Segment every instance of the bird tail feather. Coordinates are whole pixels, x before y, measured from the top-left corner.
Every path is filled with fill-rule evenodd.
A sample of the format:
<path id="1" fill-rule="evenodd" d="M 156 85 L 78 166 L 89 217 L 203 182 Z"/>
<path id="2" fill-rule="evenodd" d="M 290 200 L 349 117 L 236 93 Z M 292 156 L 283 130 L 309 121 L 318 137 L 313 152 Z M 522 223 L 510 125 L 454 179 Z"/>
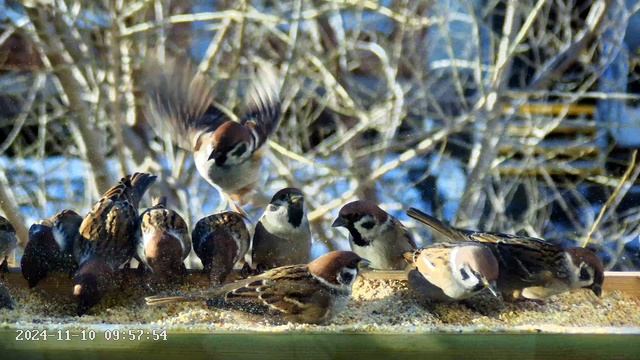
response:
<path id="1" fill-rule="evenodd" d="M 461 231 L 442 222 L 436 218 L 425 213 L 415 208 L 411 208 L 407 211 L 407 215 L 416 220 L 424 224 L 437 233 L 448 240 L 458 241 L 462 241 L 467 240 L 465 234 Z"/>
<path id="2" fill-rule="evenodd" d="M 162 305 L 174 303 L 185 302 L 193 302 L 201 300 L 206 300 L 198 296 L 153 296 L 147 297 L 145 299 L 146 304 L 150 306 Z"/>
<path id="3" fill-rule="evenodd" d="M 139 204 L 138 203 L 150 186 L 154 183 L 157 178 L 157 176 L 147 173 L 134 173 L 130 178 L 134 200 L 135 204 Z"/>

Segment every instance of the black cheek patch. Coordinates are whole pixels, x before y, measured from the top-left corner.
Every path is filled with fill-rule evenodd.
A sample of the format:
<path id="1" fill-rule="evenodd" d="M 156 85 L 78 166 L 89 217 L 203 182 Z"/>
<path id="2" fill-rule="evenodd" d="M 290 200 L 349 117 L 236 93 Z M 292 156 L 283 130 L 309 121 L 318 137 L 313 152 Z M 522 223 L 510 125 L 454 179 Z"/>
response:
<path id="1" fill-rule="evenodd" d="M 580 271 L 579 278 L 580 281 L 586 281 L 590 280 L 591 276 L 588 271 L 586 267 L 582 267 Z"/>
<path id="2" fill-rule="evenodd" d="M 304 213 L 302 206 L 296 205 L 291 204 L 290 206 L 289 204 L 288 215 L 288 219 L 289 223 L 295 227 L 299 227 L 302 222 L 303 217 Z"/>
<path id="3" fill-rule="evenodd" d="M 365 246 L 369 246 L 369 242 L 365 240 L 355 228 L 353 225 L 348 225 L 347 228 L 349 231 L 355 244 L 362 247 Z"/>
<path id="4" fill-rule="evenodd" d="M 369 229 L 369 230 L 373 228 L 375 224 L 373 221 L 368 221 L 364 223 L 363 222 L 362 227 L 364 227 L 365 229 Z"/>
<path id="5" fill-rule="evenodd" d="M 246 152 L 247 148 L 246 144 L 242 143 L 236 150 L 234 150 L 231 154 L 237 157 L 239 157 Z"/>
<path id="6" fill-rule="evenodd" d="M 466 280 L 470 277 L 469 276 L 465 269 L 461 269 L 460 272 L 462 279 L 462 280 Z"/>
<path id="7" fill-rule="evenodd" d="M 342 272 L 340 276 L 343 284 L 350 284 L 353 279 L 354 275 L 348 272 Z"/>

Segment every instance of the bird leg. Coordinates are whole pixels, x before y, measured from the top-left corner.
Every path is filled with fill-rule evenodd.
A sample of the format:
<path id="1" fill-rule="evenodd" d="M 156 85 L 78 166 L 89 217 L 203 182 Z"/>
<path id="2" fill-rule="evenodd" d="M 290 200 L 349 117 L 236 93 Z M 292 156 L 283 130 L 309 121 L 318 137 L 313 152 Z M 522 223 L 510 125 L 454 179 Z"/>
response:
<path id="1" fill-rule="evenodd" d="M 238 213 L 242 216 L 247 219 L 249 219 L 249 215 L 243 210 L 239 203 L 240 202 L 238 197 L 233 194 L 230 194 L 226 192 L 222 191 L 220 192 L 225 195 L 223 196 L 226 202 L 231 210 Z"/>

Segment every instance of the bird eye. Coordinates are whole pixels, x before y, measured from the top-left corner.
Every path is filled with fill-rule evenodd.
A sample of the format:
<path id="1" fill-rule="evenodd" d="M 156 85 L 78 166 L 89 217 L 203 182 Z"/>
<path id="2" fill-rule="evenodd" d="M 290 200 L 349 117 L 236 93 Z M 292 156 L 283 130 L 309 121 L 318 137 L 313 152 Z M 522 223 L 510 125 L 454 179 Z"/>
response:
<path id="1" fill-rule="evenodd" d="M 374 227 L 375 223 L 372 221 L 368 221 L 362 224 L 362 226 L 363 228 L 368 229 L 372 229 Z"/>
<path id="2" fill-rule="evenodd" d="M 460 274 L 462 278 L 462 280 L 467 280 L 469 277 L 469 275 L 465 269 L 461 269 L 460 272 Z"/>
<path id="3" fill-rule="evenodd" d="M 580 271 L 579 278 L 580 281 L 588 281 L 591 279 L 591 275 L 588 270 L 587 267 L 582 267 Z"/>

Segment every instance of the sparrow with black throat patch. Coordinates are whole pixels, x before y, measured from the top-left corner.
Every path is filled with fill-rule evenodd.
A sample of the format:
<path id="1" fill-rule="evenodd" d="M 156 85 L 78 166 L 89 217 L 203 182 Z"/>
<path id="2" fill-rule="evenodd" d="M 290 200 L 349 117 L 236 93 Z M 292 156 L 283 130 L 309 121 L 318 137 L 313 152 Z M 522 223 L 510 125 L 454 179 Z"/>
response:
<path id="1" fill-rule="evenodd" d="M 339 212 L 338 216 L 333 223 L 331 227 L 345 227 L 350 233 L 349 239 L 352 251 L 369 260 L 372 269 L 387 270 L 401 270 L 406 268 L 407 264 L 403 258 L 403 254 L 416 248 L 413 237 L 400 221 L 383 210 L 374 202 L 366 200 L 357 200 L 344 205 Z"/>
<path id="2" fill-rule="evenodd" d="M 252 266 L 260 271 L 276 267 L 295 264 L 306 263 L 310 260 L 311 244 L 311 233 L 304 203 L 304 194 L 297 188 L 285 188 L 280 190 L 272 197 L 271 202 L 267 206 L 262 216 L 256 225 L 252 245 Z"/>
<path id="3" fill-rule="evenodd" d="M 6 218 L 0 216 L 0 271 L 8 272 L 8 258 L 10 254 L 15 248 L 17 245 L 17 240 L 15 228 L 13 226 Z"/>
<path id="4" fill-rule="evenodd" d="M 593 291 L 597 296 L 601 295 L 604 278 L 604 270 L 602 262 L 591 249 L 581 248 L 564 249 L 543 239 L 499 233 L 481 232 L 454 228 L 427 214 L 412 207 L 406 214 L 426 225 L 437 234 L 449 241 L 459 241 L 480 243 L 486 246 L 491 250 L 498 261 L 500 269 L 497 285 L 504 297 L 510 299 L 524 298 L 538 300 L 557 294 L 579 288 L 587 288 Z"/>
<path id="5" fill-rule="evenodd" d="M 202 262 L 204 268 L 204 272 L 209 275 L 211 283 L 216 284 L 222 284 L 231 272 L 236 264 L 244 263 L 244 258 L 249 248 L 251 239 L 250 235 L 243 218 L 240 214 L 230 211 L 215 214 L 205 217 L 197 222 L 192 232 L 192 236 L 195 252 Z"/>
<path id="6" fill-rule="evenodd" d="M 79 301 L 78 314 L 81 315 L 101 300 L 105 293 L 115 287 L 116 273 L 119 268 L 130 260 L 136 252 L 136 248 L 140 237 L 140 221 L 138 211 L 139 202 L 147 190 L 156 180 L 156 176 L 145 173 L 135 173 L 120 180 L 118 184 L 107 190 L 100 200 L 94 205 L 89 213 L 81 223 L 79 231 L 81 237 L 74 249 L 74 254 L 79 265 L 79 269 L 75 274 L 73 279 L 74 283 L 73 294 Z"/>
<path id="7" fill-rule="evenodd" d="M 29 237 L 21 261 L 21 272 L 31 288 L 35 287 L 40 281 L 48 276 L 50 272 L 58 272 L 70 274 L 76 271 L 78 266 L 73 255 L 73 249 L 80 236 L 79 228 L 83 218 L 72 210 L 63 210 L 50 218 L 32 225 L 29 230 Z"/>
<path id="8" fill-rule="evenodd" d="M 138 257 L 147 268 L 151 270 L 153 278 L 158 281 L 171 283 L 181 280 L 186 273 L 184 261 L 188 256 L 192 247 L 191 239 L 186 222 L 178 213 L 166 207 L 166 197 L 161 197 L 155 201 L 154 206 L 144 211 L 141 216 L 141 225 L 142 235 L 137 250 Z"/>
<path id="9" fill-rule="evenodd" d="M 487 289 L 495 296 L 499 296 L 496 284 L 499 273 L 499 264 L 490 249 L 481 244 L 468 242 L 469 243 L 438 243 L 404 254 L 405 259 L 412 265 L 408 273 L 408 282 L 411 289 L 422 297 L 432 301 L 447 302 L 467 299 Z"/>
<path id="10" fill-rule="evenodd" d="M 352 286 L 362 267 L 368 262 L 351 251 L 335 251 L 324 255 L 306 265 L 293 265 L 275 268 L 259 275 L 250 277 L 212 290 L 190 295 L 170 297 L 150 297 L 146 299 L 147 305 L 155 305 L 188 301 L 202 301 L 211 307 L 233 309 L 256 315 L 260 315 L 279 322 L 287 322 L 321 324 L 327 322 L 344 309 L 350 298 Z"/>
<path id="11" fill-rule="evenodd" d="M 146 88 L 148 97 L 147 117 L 152 123 L 157 134 L 162 137 L 169 133 L 178 146 L 193 153 L 197 170 L 206 181 L 222 189 L 234 201 L 242 201 L 257 185 L 261 168 L 262 158 L 266 150 L 264 145 L 279 126 L 281 107 L 279 96 L 280 84 L 274 69 L 269 66 L 262 66 L 253 80 L 248 93 L 246 110 L 239 120 L 235 121 L 216 104 L 214 96 L 215 90 L 213 85 L 206 75 L 197 71 L 189 62 L 170 60 L 163 66 L 154 66 L 148 71 Z"/>

